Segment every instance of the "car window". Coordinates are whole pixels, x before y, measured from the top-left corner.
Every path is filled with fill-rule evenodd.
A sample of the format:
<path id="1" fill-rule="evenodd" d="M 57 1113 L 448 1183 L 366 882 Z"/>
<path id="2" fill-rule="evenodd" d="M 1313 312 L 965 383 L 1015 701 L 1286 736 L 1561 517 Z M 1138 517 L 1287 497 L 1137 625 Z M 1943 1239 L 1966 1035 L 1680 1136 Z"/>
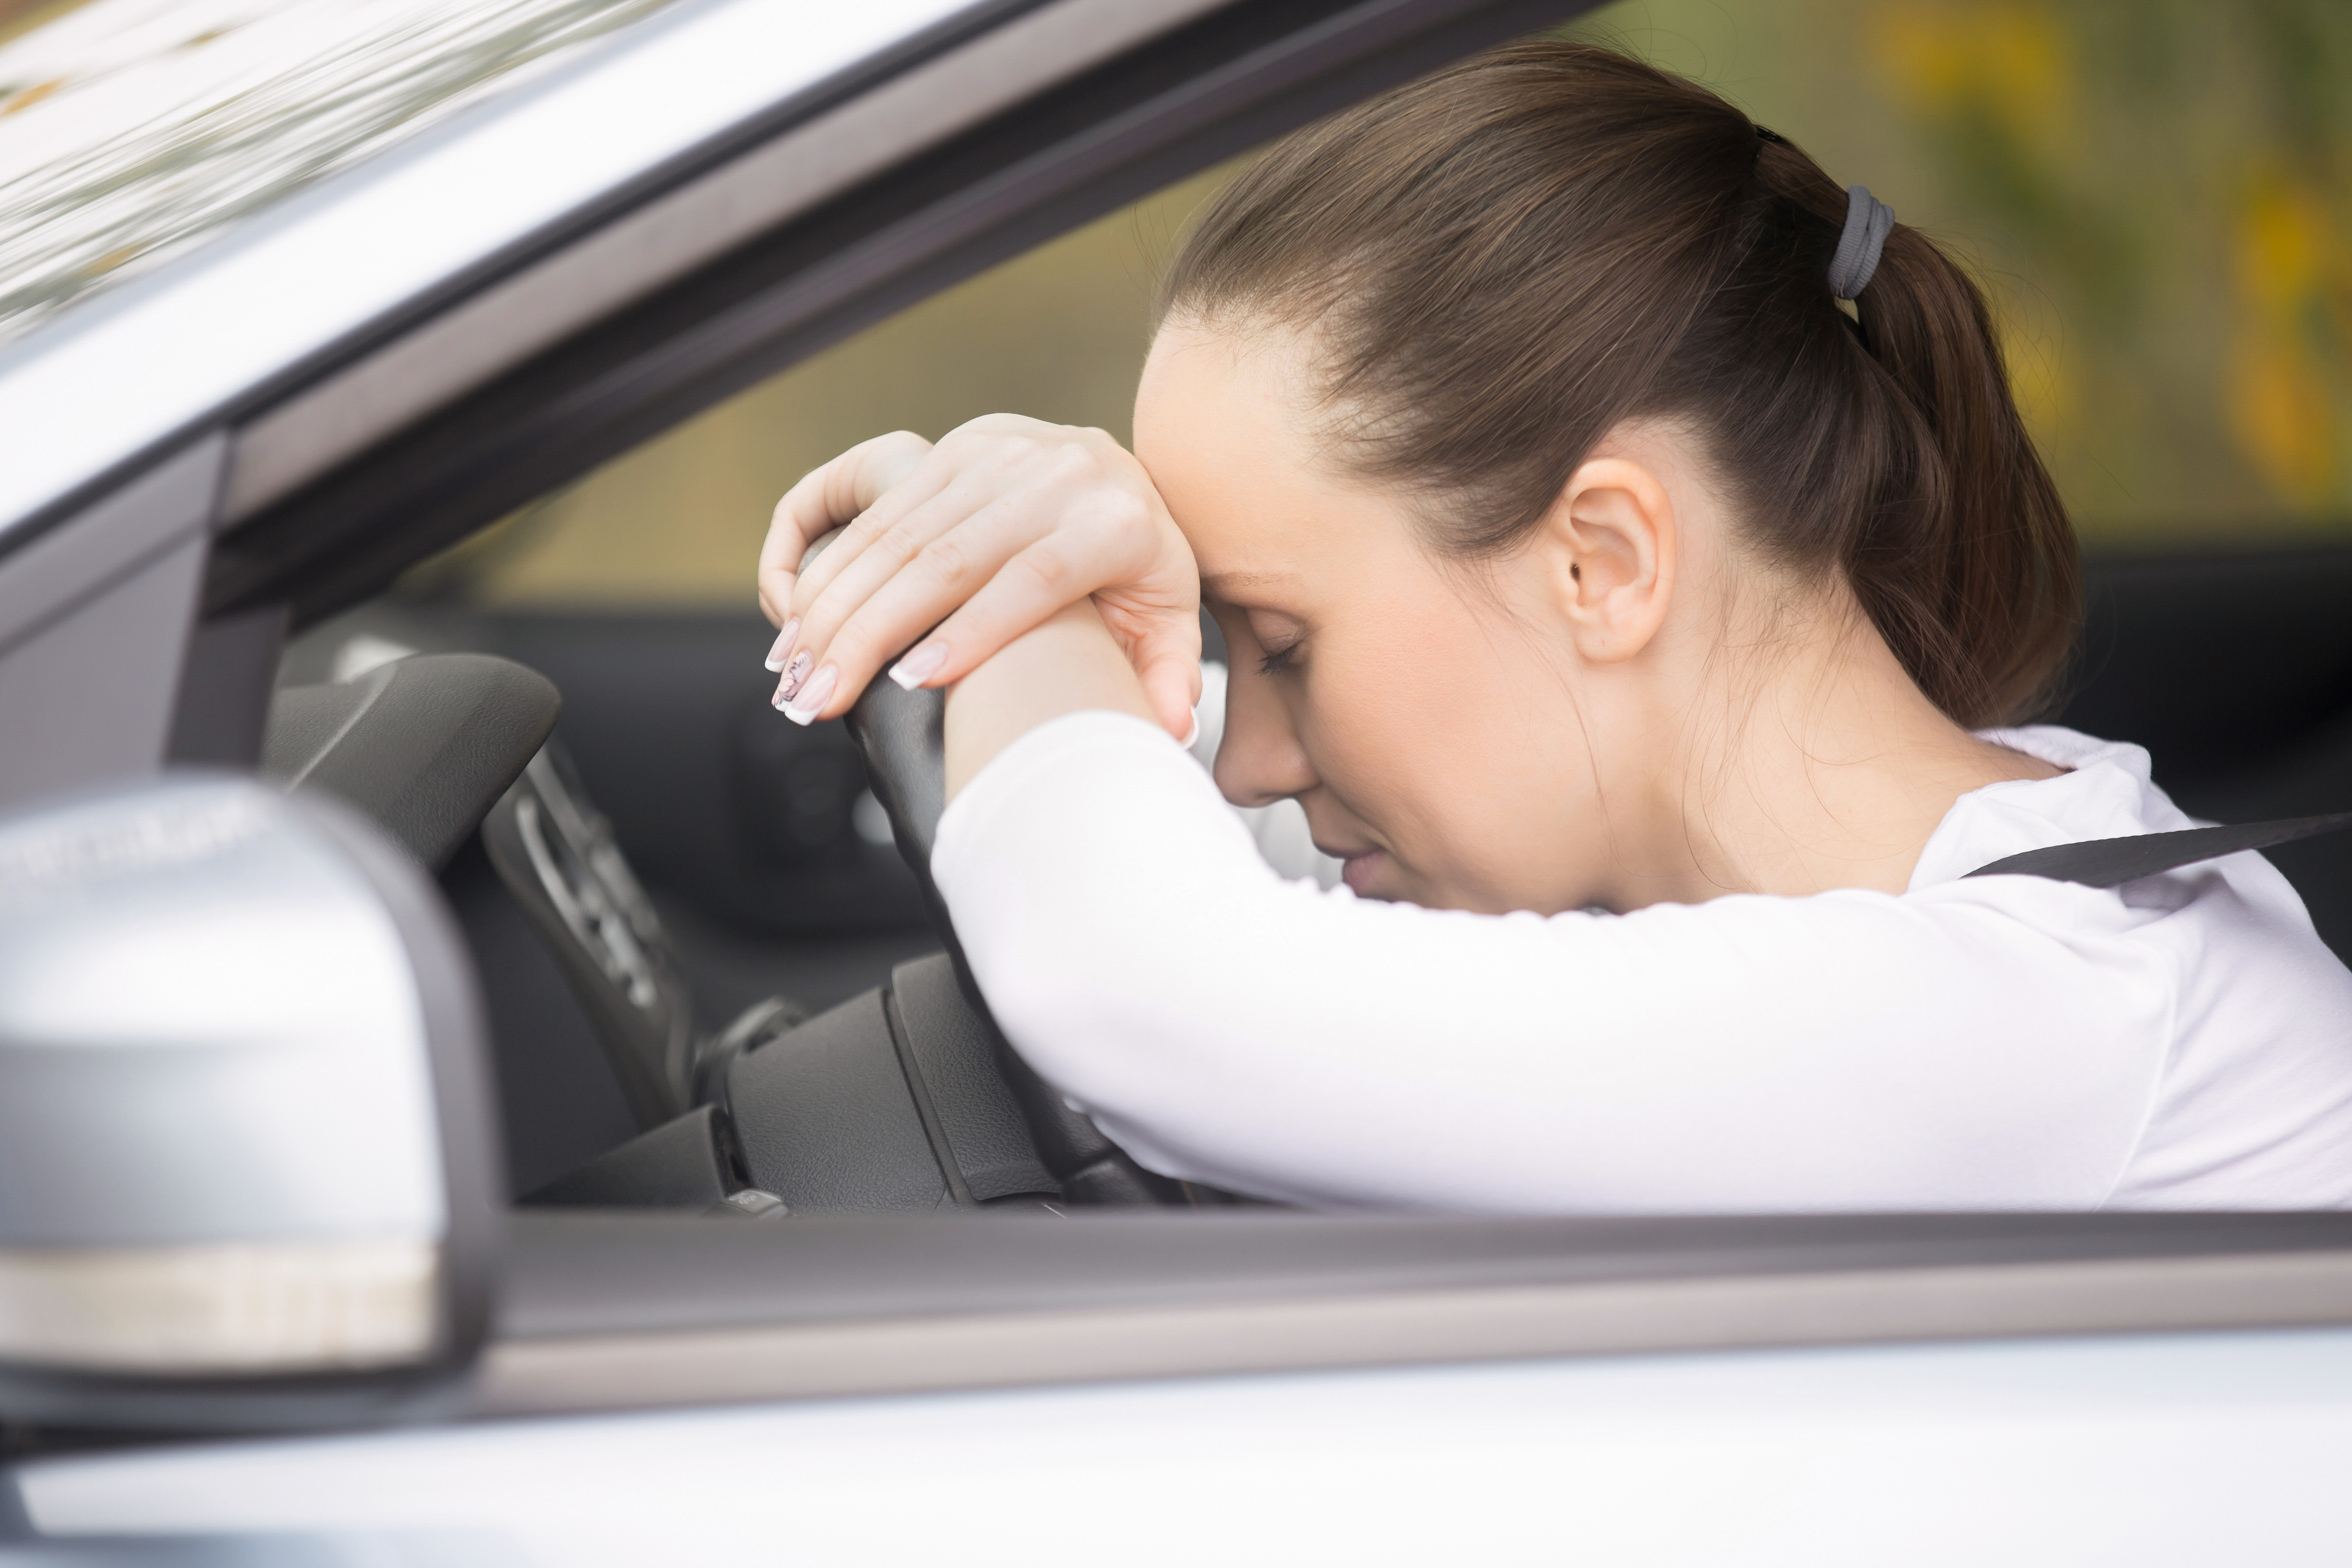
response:
<path id="1" fill-rule="evenodd" d="M 1843 179 L 1869 185 L 1976 270 L 1995 312 L 2028 416 L 2095 550 L 2186 539 L 2249 542 L 2344 533 L 2337 387 L 2352 387 L 2352 342 L 2333 310 L 2352 299 L 2334 279 L 2342 226 L 2328 171 L 2336 123 L 2324 105 L 2287 114 L 2273 100 L 2292 47 L 2335 72 L 2331 22 L 2299 43 L 2245 8 L 2147 11 L 2145 37 L 2087 4 L 1963 7 L 1906 0 L 1649 0 L 1603 8 L 1579 28 L 1718 85 Z M 751 567 L 775 498 L 802 474 L 860 438 L 903 426 L 931 437 L 999 408 L 1105 428 L 1124 440 L 1157 278 L 1192 215 L 1246 158 L 1163 190 L 863 330 L 524 508 L 409 574 L 394 597 L 309 632 L 286 662 L 288 684 L 348 679 L 415 650 L 484 649 L 519 660 L 556 682 L 565 701 L 558 740 L 575 768 L 582 816 L 608 826 L 674 942 L 698 1030 L 729 1040 L 741 1023 L 847 1005 L 937 944 L 858 749 L 837 723 L 794 728 L 771 711 L 777 677 L 759 665 L 772 635 L 754 610 Z M 614 1096 L 612 1125 L 509 1126 L 512 1191 L 530 1194 L 614 1144 L 626 1110 Z M 2205 140 L 2166 133 L 2126 156 L 2127 129 L 2171 83 Z M 514 1032 L 499 1047 L 516 1107 L 551 1105 Z M 2269 805 L 2201 811 L 2231 821 L 2288 814 Z M 2122 65 L 2111 57 L 2126 36 L 2149 52 Z M 476 881 L 495 894 L 489 861 L 475 860 Z"/>
<path id="2" fill-rule="evenodd" d="M 91 0 L 0 44 L 0 342 L 22 332 L 75 301 L 162 263 L 217 230 L 402 140 L 466 105 L 529 79 L 587 44 L 670 3 L 661 0 Z"/>
<path id="3" fill-rule="evenodd" d="M 1156 279 L 1189 214 L 1231 175 L 1233 164 L 1181 183 L 922 303 L 780 374 L 530 506 L 411 576 L 409 592 L 471 599 L 488 605 L 751 609 L 751 566 L 775 500 L 793 481 L 844 447 L 885 430 L 906 426 L 934 437 L 965 420 L 1004 408 L 1063 423 L 1098 426 L 1127 440 L 1135 378 L 1148 345 L 1148 319 Z"/>
<path id="4" fill-rule="evenodd" d="M 1575 28 L 1709 82 L 1960 254 L 1993 299 L 2023 407 L 2091 548 L 2352 533 L 2352 8 L 2252 5 L 2112 6 L 2092 0 L 1978 6 L 1935 0 L 1631 0 L 1598 10 Z M 1222 177 L 1211 174 L 1150 198 L 850 339 L 548 498 L 425 575 L 436 586 L 502 604 L 748 606 L 751 562 L 773 499 L 799 474 L 857 438 L 903 425 L 930 437 L 998 407 L 1125 432 L 1154 273 L 1191 210 Z"/>

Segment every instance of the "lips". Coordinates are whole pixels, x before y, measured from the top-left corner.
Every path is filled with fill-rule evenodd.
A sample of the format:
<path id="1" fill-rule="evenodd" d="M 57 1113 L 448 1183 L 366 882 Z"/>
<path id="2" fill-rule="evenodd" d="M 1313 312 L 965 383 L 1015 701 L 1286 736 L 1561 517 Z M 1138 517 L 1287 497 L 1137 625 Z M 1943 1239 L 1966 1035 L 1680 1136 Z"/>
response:
<path id="1" fill-rule="evenodd" d="M 1349 814 L 1329 810 L 1330 804 L 1318 791 L 1315 798 L 1300 800 L 1307 815 L 1310 841 L 1320 855 L 1340 862 L 1342 882 L 1360 897 L 1389 898 L 1396 896 L 1395 888 L 1377 891 L 1376 885 L 1391 881 L 1396 872 L 1388 851 L 1370 839 L 1365 824 Z"/>
<path id="2" fill-rule="evenodd" d="M 1388 858 L 1384 851 L 1375 848 L 1334 849 L 1318 844 L 1317 847 L 1322 853 L 1341 862 L 1343 882 L 1360 896 L 1371 894 L 1371 882 L 1385 867 Z"/>

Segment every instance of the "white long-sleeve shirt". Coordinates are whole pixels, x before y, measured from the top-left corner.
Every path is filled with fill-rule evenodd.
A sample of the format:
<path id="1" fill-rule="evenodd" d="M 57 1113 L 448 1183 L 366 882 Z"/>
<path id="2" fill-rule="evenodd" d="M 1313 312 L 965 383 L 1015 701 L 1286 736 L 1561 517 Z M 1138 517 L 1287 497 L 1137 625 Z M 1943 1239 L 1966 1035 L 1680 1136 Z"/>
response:
<path id="1" fill-rule="evenodd" d="M 933 868 L 976 976 L 1013 1046 L 1148 1167 L 1234 1190 L 1316 1206 L 1600 1213 L 2352 1206 L 2352 976 L 2319 941 L 2290 884 L 2261 857 L 2245 853 L 2105 891 L 2028 876 L 1961 879 L 1979 866 L 2032 847 L 2192 826 L 2151 782 L 2146 752 L 2044 726 L 1987 737 L 2072 770 L 2050 780 L 2001 783 L 1962 795 L 1931 837 L 1903 895 L 1845 889 L 1808 897 L 1733 896 L 1622 914 L 1484 915 L 1368 900 L 1275 873 L 1196 763 L 1157 728 L 1129 716 L 1086 711 L 1040 726 L 992 760 L 947 809 Z"/>

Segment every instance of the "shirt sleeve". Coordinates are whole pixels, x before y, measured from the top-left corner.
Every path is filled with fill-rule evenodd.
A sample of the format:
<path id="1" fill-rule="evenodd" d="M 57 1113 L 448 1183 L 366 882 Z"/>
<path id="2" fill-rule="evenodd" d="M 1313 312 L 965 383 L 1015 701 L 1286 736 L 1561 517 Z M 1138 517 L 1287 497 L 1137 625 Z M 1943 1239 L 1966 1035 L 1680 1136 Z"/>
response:
<path id="1" fill-rule="evenodd" d="M 1806 898 L 1734 896 L 1629 913 L 1491 916 L 1368 900 L 1275 874 L 1198 767 L 1157 728 L 1126 715 L 1087 711 L 1038 727 L 992 760 L 947 809 L 933 868 L 973 971 L 1010 1042 L 1142 1163 L 1166 1173 L 1311 1206 L 1553 1213 L 1731 1212 L 2096 1206 L 2116 1182 L 2147 1119 L 2159 1075 L 2169 989 L 2136 946 L 2105 934 L 2099 921 L 2021 919 L 2015 900 L 2095 909 L 2094 890 L 2014 878 L 1953 883 L 1902 896 L 1844 889 Z"/>

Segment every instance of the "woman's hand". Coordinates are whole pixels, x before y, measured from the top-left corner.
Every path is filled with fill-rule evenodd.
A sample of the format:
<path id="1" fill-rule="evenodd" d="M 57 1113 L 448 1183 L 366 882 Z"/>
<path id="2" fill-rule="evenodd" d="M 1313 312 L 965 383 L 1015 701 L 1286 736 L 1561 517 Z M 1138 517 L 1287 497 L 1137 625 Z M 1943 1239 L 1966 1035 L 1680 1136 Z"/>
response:
<path id="1" fill-rule="evenodd" d="M 759 565 L 761 608 L 782 629 L 769 662 L 782 676 L 776 704 L 801 724 L 845 712 L 891 656 L 936 626 L 888 672 L 908 689 L 955 683 L 1020 635 L 1089 596 L 1139 679 L 1157 721 L 1181 740 L 1188 736 L 1199 691 L 1199 583 L 1192 555 L 1139 463 L 1105 433 L 993 414 L 957 428 L 934 447 L 904 431 L 862 443 L 802 479 L 778 504 Z M 797 570 L 809 545 L 837 528 L 841 533 L 804 572 Z"/>

